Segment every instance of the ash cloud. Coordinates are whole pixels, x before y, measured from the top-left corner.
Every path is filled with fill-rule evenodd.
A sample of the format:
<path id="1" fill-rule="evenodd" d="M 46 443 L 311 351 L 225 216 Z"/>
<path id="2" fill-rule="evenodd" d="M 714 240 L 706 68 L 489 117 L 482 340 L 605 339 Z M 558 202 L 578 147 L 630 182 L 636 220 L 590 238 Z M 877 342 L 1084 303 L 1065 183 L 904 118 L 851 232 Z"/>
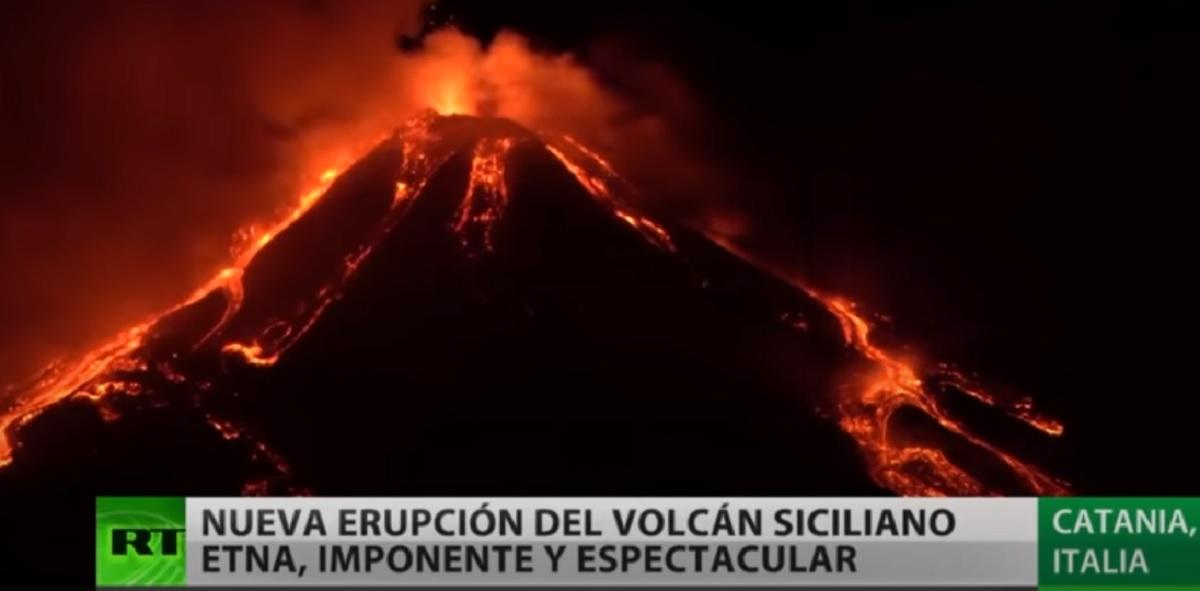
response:
<path id="1" fill-rule="evenodd" d="M 423 4 L 417 0 L 334 2 L 268 0 L 249 3 L 109 2 L 23 6 L 4 24 L 0 116 L 6 136 L 1 167 L 8 187 L 0 205 L 0 320 L 0 383 L 11 383 L 55 357 L 70 355 L 181 299 L 228 262 L 231 234 L 248 223 L 269 220 L 303 191 L 305 183 L 336 158 L 353 157 L 420 108 L 508 117 L 534 128 L 571 133 L 599 150 L 658 200 L 647 205 L 700 219 L 712 210 L 696 195 L 719 193 L 724 175 L 671 139 L 703 119 L 684 86 L 663 66 L 641 62 L 608 46 L 592 53 L 588 66 L 571 56 L 536 52 L 522 36 L 503 32 L 486 45 L 451 29 L 431 33 L 417 50 L 400 52 L 397 40 L 420 29 Z"/>
<path id="2" fill-rule="evenodd" d="M 743 232 L 745 222 L 724 198 L 735 184 L 744 187 L 749 183 L 729 163 L 720 161 L 689 145 L 689 137 L 698 146 L 710 131 L 711 115 L 684 81 L 665 63 L 643 59 L 612 39 L 598 39 L 580 55 L 537 51 L 525 37 L 510 31 L 501 31 L 487 45 L 451 29 L 437 32 L 425 37 L 422 48 L 400 60 L 409 102 L 432 105 L 441 112 L 506 117 L 534 129 L 570 134 L 599 151 L 643 190 L 641 206 L 731 236 Z"/>
<path id="3" fill-rule="evenodd" d="M 246 220 L 264 218 L 294 199 L 313 160 L 328 156 L 320 151 L 345 149 L 363 137 L 372 98 L 385 94 L 394 62 L 394 38 L 418 25 L 418 2 L 315 2 L 268 0 L 251 2 L 101 2 L 35 3 L 11 7 L 2 27 L 0 118 L 5 138 L 0 166 L 6 187 L 0 202 L 0 320 L 0 383 L 34 369 L 50 357 L 69 354 L 181 298 L 226 262 L 231 234 Z"/>

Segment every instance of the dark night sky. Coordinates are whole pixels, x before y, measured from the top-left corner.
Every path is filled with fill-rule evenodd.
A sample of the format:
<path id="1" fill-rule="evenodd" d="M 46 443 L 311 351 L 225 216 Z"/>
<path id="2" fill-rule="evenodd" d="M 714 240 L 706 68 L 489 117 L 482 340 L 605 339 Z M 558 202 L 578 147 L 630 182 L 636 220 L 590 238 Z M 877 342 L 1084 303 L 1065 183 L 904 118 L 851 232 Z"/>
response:
<path id="1" fill-rule="evenodd" d="M 1190 379 L 1196 286 L 1191 198 L 1197 193 L 1193 168 L 1200 93 L 1193 71 L 1198 45 L 1196 16 L 1184 3 L 1144 5 L 1104 3 L 796 3 L 783 15 L 764 4 L 618 3 L 576 4 L 463 2 L 461 25 L 485 35 L 501 26 L 516 27 L 552 47 L 595 48 L 598 40 L 616 39 L 642 56 L 660 59 L 681 75 L 709 115 L 694 141 L 767 185 L 728 196 L 764 224 L 754 239 L 824 287 L 850 294 L 895 318 L 895 330 L 926 354 L 959 363 L 1000 384 L 1031 393 L 1073 424 L 1078 462 L 1088 471 L 1114 463 L 1110 482 L 1153 492 L 1196 492 L 1196 476 L 1179 475 L 1170 491 L 1152 485 L 1176 466 L 1176 453 L 1197 450 Z M 606 72 L 617 85 L 623 78 L 618 71 Z"/>

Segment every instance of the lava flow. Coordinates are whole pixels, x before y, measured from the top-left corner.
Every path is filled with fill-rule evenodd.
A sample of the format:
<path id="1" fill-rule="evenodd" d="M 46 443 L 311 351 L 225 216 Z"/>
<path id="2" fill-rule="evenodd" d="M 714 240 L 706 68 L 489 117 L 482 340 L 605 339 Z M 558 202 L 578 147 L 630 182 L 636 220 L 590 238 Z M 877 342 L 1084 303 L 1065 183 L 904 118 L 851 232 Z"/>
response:
<path id="1" fill-rule="evenodd" d="M 249 225 L 235 234 L 231 263 L 181 302 L 136 324 L 74 361 L 52 363 L 29 385 L 11 389 L 0 419 L 0 467 L 11 463 L 14 451 L 13 430 L 33 419 L 50 406 L 70 397 L 76 396 L 98 402 L 114 392 L 136 395 L 140 389 L 123 386 L 126 382 L 113 379 L 114 375 L 135 368 L 146 369 L 146 360 L 141 358 L 140 350 L 157 325 L 164 319 L 218 292 L 225 295 L 225 308 L 220 318 L 193 346 L 199 348 L 217 339 L 242 306 L 244 296 L 243 273 L 265 247 L 313 208 L 354 160 L 344 152 L 318 174 L 296 203 L 265 229 L 257 225 Z M 317 321 L 370 250 L 373 242 L 365 241 L 345 259 L 341 272 L 318 290 L 313 299 L 296 318 L 269 322 L 249 343 L 231 340 L 219 346 L 222 353 L 239 356 L 248 364 L 260 367 L 270 366 Z M 404 161 L 392 209 L 393 214 L 398 213 L 412 191 L 418 190 L 439 163 L 429 161 L 427 128 L 432 116 L 424 113 L 406 122 L 403 132 Z M 232 432 L 239 438 L 251 439 L 249 435 L 211 416 L 208 422 L 227 439 Z M 186 379 L 164 361 L 155 368 L 170 381 L 177 382 Z M 389 215 L 375 234 L 382 234 L 397 215 Z"/>
<path id="2" fill-rule="evenodd" d="M 914 367 L 897 359 L 871 342 L 871 325 L 856 312 L 853 303 L 837 298 L 822 297 L 810 291 L 813 296 L 822 301 L 841 323 L 846 342 L 875 364 L 876 373 L 838 405 L 841 412 L 839 423 L 863 448 L 876 480 L 888 488 L 908 494 L 927 495 L 943 494 L 976 495 L 987 492 L 981 484 L 950 461 L 940 450 L 916 445 L 897 445 L 889 439 L 888 430 L 893 414 L 902 406 L 910 406 L 923 412 L 947 430 L 988 451 L 1009 467 L 1031 491 L 1039 495 L 1063 494 L 1067 491 L 1064 485 L 1036 468 L 1023 462 L 973 434 L 960 422 L 951 417 L 925 389 L 925 384 Z M 1062 433 L 1061 424 L 1014 411 L 1013 415 L 1045 433 L 1056 436 Z M 988 405 L 996 406 L 995 397 L 978 392 L 974 397 Z M 946 378 L 943 383 L 964 390 L 971 390 L 967 385 Z M 926 476 L 932 472 L 936 479 Z"/>
<path id="3" fill-rule="evenodd" d="M 606 160 L 568 135 L 563 135 L 560 142 L 556 142 L 554 138 L 546 138 L 546 147 L 580 183 L 594 197 L 611 210 L 615 216 L 638 231 L 647 240 L 658 247 L 669 252 L 675 252 L 676 248 L 667 232 L 662 226 L 645 216 L 639 215 L 629 206 L 615 196 L 609 185 L 620 183 L 627 185 Z M 568 151 L 575 151 L 579 157 L 586 158 L 598 166 L 598 170 L 591 174 L 568 155 Z"/>
<path id="4" fill-rule="evenodd" d="M 10 431 L 37 416 L 42 410 L 72 395 L 85 396 L 97 400 L 109 392 L 122 389 L 107 386 L 106 373 L 144 363 L 135 356 L 150 331 L 162 319 L 204 298 L 214 291 L 221 290 L 227 295 L 228 303 L 221 319 L 205 337 L 215 334 L 236 312 L 242 297 L 241 275 L 245 268 L 273 237 L 299 219 L 317 202 L 349 162 L 349 157 L 342 157 L 335 163 L 321 171 L 309 188 L 302 193 L 297 203 L 276 222 L 263 231 L 253 224 L 237 232 L 231 263 L 180 303 L 148 318 L 123 331 L 109 341 L 73 361 L 62 361 L 51 364 L 28 386 L 18 390 L 6 404 L 0 419 L 0 467 L 12 461 L 13 447 Z"/>
<path id="5" fill-rule="evenodd" d="M 52 365 L 30 386 L 12 392 L 0 418 L 0 467 L 12 461 L 18 429 L 55 403 L 74 397 L 94 402 L 108 420 L 116 418 L 106 401 L 115 395 L 142 396 L 147 388 L 133 376 L 150 372 L 175 385 L 195 379 L 169 359 L 149 356 L 146 345 L 164 319 L 215 294 L 223 295 L 224 312 L 190 347 L 190 352 L 204 350 L 252 368 L 274 367 L 342 296 L 362 264 L 423 194 L 427 183 L 457 151 L 470 150 L 470 170 L 465 189 L 447 227 L 469 257 L 486 256 L 499 248 L 496 230 L 510 202 L 507 164 L 518 142 L 537 141 L 611 218 L 650 246 L 655 258 L 686 263 L 685 240 L 675 240 L 664 225 L 639 212 L 632 204 L 633 189 L 604 158 L 572 137 L 551 134 L 479 133 L 466 144 L 446 141 L 434 128 L 439 122 L 481 126 L 484 119 L 441 117 L 431 112 L 415 117 L 379 146 L 393 146 L 393 153 L 381 148 L 371 154 L 400 154 L 392 197 L 383 214 L 350 240 L 335 269 L 320 276 L 320 285 L 302 293 L 303 301 L 244 318 L 247 270 L 270 243 L 298 222 L 329 194 L 351 162 L 344 160 L 322 171 L 297 204 L 266 230 L 248 228 L 240 233 L 232 264 L 175 306 L 131 327 L 73 363 Z M 1036 494 L 1064 494 L 1067 485 L 980 436 L 937 400 L 934 388 L 951 388 L 978 402 L 1001 411 L 1048 436 L 1061 436 L 1063 425 L 1034 412 L 1028 398 L 1009 402 L 972 384 L 964 375 L 941 365 L 928 370 L 903 360 L 872 341 L 873 326 L 852 302 L 822 293 L 763 263 L 715 233 L 707 233 L 707 240 L 763 273 L 791 285 L 797 295 L 817 302 L 840 325 L 843 344 L 869 369 L 849 379 L 835 396 L 836 424 L 858 445 L 874 483 L 904 495 L 973 495 L 997 492 L 940 448 L 895 437 L 894 415 L 900 408 L 914 408 L 949 433 L 1004 465 L 1025 491 Z M 284 474 L 290 469 L 282 457 L 234 422 L 206 411 L 206 422 L 226 439 L 246 440 L 256 456 Z M 251 494 L 268 490 L 254 481 L 243 489 Z"/>
<path id="6" fill-rule="evenodd" d="M 510 138 L 483 138 L 477 142 L 474 149 L 468 185 L 463 200 L 458 209 L 454 230 L 460 235 L 463 246 L 469 250 L 481 250 L 491 252 L 494 248 L 492 234 L 496 222 L 506 206 L 508 199 L 504 164 L 507 153 L 511 148 L 514 140 Z"/>
<path id="7" fill-rule="evenodd" d="M 850 384 L 836 403 L 838 425 L 855 440 L 865 456 L 873 479 L 882 486 L 901 494 L 917 496 L 986 494 L 990 491 L 966 471 L 954 463 L 939 449 L 922 445 L 898 443 L 888 436 L 895 411 L 906 406 L 919 410 L 948 431 L 985 450 L 1008 467 L 1032 494 L 1059 495 L 1069 491 L 1066 484 L 981 438 L 942 407 L 928 389 L 928 381 L 919 377 L 918 370 L 872 342 L 872 326 L 851 301 L 822 293 L 759 260 L 716 233 L 708 232 L 706 236 L 734 256 L 786 282 L 821 303 L 841 324 L 844 341 L 869 361 L 873 369 L 858 385 Z M 550 144 L 548 148 L 596 199 L 613 207 L 615 215 L 641 232 L 651 242 L 673 252 L 674 247 L 662 227 L 616 203 L 608 185 L 622 180 L 606 160 L 569 137 L 564 137 L 567 143 L 593 164 L 590 172 Z M 998 408 L 1029 426 L 1053 437 L 1061 436 L 1065 428 L 1058 421 L 1035 413 L 1030 399 L 1024 398 L 1003 405 L 996 396 L 976 387 L 964 375 L 943 365 L 932 379 L 941 385 L 951 387 L 990 407 Z"/>

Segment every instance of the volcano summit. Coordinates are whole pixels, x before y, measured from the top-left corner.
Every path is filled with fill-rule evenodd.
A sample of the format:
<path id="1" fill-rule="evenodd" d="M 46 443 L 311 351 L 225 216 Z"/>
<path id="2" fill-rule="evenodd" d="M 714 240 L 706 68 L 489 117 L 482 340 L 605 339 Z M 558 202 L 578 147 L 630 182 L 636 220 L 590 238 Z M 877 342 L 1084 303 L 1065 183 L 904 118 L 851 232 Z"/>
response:
<path id="1" fill-rule="evenodd" d="M 311 492 L 323 494 L 871 494 L 888 491 L 904 494 L 1063 493 L 1066 485 L 1026 459 L 1062 433 L 1061 424 L 1033 412 L 1028 399 L 1008 400 L 982 390 L 960 372 L 941 366 L 918 368 L 873 343 L 871 322 L 847 300 L 831 297 L 763 265 L 724 240 L 647 216 L 636 207 L 633 190 L 603 157 L 570 137 L 534 132 L 507 120 L 426 114 L 411 120 L 346 171 L 332 170 L 276 228 L 247 234 L 233 264 L 179 305 L 136 326 L 78 360 L 49 367 L 39 378 L 3 394 L 0 489 L 208 494 Z"/>

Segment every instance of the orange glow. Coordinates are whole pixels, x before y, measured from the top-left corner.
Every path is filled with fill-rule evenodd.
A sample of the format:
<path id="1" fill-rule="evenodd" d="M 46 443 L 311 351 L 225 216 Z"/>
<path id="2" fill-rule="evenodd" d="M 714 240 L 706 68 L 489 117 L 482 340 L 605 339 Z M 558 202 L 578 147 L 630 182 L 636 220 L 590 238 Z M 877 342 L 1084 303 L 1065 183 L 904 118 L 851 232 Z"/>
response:
<path id="1" fill-rule="evenodd" d="M 433 153 L 437 138 L 429 128 L 436 115 L 428 111 L 405 123 L 395 139 L 401 143 L 403 159 L 390 210 L 374 229 L 345 257 L 343 266 L 314 293 L 299 312 L 235 336 L 222 333 L 240 309 L 243 299 L 242 275 L 258 253 L 317 204 L 352 161 L 343 155 L 312 169 L 312 182 L 301 191 L 296 203 L 265 228 L 250 224 L 236 234 L 230 263 L 178 304 L 135 325 L 71 363 L 54 363 L 0 411 L 0 467 L 10 463 L 14 452 L 13 428 L 28 422 L 51 405 L 73 396 L 99 403 L 114 394 L 141 395 L 142 385 L 114 376 L 119 371 L 147 367 L 140 351 L 160 319 L 220 290 L 228 303 L 220 318 L 194 346 L 209 345 L 230 361 L 257 368 L 275 365 L 339 297 L 354 274 L 451 153 Z M 869 370 L 846 381 L 834 404 L 837 423 L 858 445 L 876 484 L 905 495 L 977 495 L 991 492 L 963 467 L 955 464 L 941 449 L 900 441 L 890 431 L 895 411 L 907 407 L 918 410 L 943 428 L 1001 461 L 1032 493 L 1042 495 L 1067 493 L 1066 484 L 979 437 L 941 406 L 929 387 L 931 383 L 950 386 L 981 403 L 998 409 L 1047 435 L 1062 436 L 1063 424 L 1035 412 L 1028 397 L 1007 403 L 946 365 L 927 370 L 878 346 L 872 339 L 873 325 L 852 301 L 824 294 L 758 261 L 713 231 L 708 238 L 729 252 L 820 302 L 839 323 L 844 343 L 869 364 Z M 509 201 L 505 161 L 517 139 L 484 137 L 474 145 L 467 189 L 449 225 L 469 256 L 494 252 L 494 230 Z M 678 252 L 668 229 L 637 210 L 629 202 L 635 191 L 605 158 L 570 136 L 542 135 L 545 148 L 574 177 L 596 203 L 663 253 Z M 475 112 L 473 72 L 450 68 L 430 73 L 427 103 L 443 114 Z M 234 423 L 209 415 L 208 422 L 223 438 L 249 441 L 257 457 L 269 461 L 283 475 L 290 469 L 283 459 Z M 171 383 L 184 383 L 189 378 L 163 362 L 153 368 Z M 809 330 L 809 322 L 784 314 L 781 322 L 798 331 Z M 259 481 L 247 485 L 249 493 L 266 491 Z M 99 406 L 106 421 L 115 418 L 114 410 Z"/>
<path id="2" fill-rule="evenodd" d="M 938 373 L 949 383 L 953 385 L 961 392 L 988 406 L 1001 409 L 1009 415 L 1050 436 L 1061 436 L 1065 429 L 1061 422 L 1053 418 L 1038 413 L 1033 407 L 1032 400 L 1028 397 L 1023 397 L 1005 405 L 994 396 L 971 385 L 971 380 L 960 372 L 944 364 L 939 364 Z"/>
<path id="3" fill-rule="evenodd" d="M 507 204 L 508 199 L 504 161 L 514 141 L 510 138 L 494 139 L 484 138 L 476 142 L 467 189 L 456 213 L 453 229 L 459 235 L 464 248 L 493 251 L 493 227 Z"/>
<path id="4" fill-rule="evenodd" d="M 0 405 L 0 467 L 11 463 L 15 445 L 14 428 L 33 419 L 51 405 L 76 395 L 98 401 L 117 392 L 118 388 L 98 388 L 97 383 L 112 382 L 111 375 L 121 364 L 142 360 L 142 350 L 162 319 L 218 292 L 227 304 L 218 321 L 193 345 L 221 352 L 230 360 L 257 367 L 274 365 L 340 295 L 345 284 L 368 255 L 381 234 L 387 231 L 450 154 L 432 153 L 428 126 L 434 113 L 471 115 L 482 112 L 532 123 L 528 118 L 546 116 L 544 107 L 573 109 L 578 113 L 607 115 L 598 89 L 584 68 L 560 56 L 538 56 L 518 37 L 502 32 L 485 52 L 475 40 L 452 30 L 429 35 L 420 55 L 389 56 L 393 65 L 379 85 L 385 96 L 352 105 L 364 115 L 345 125 L 324 128 L 303 139 L 305 160 L 289 172 L 305 180 L 294 201 L 269 223 L 250 223 L 235 233 L 227 262 L 176 304 L 122 330 L 109 340 L 77 357 L 51 364 L 31 383 L 5 393 Z M 432 110 L 406 122 L 398 134 L 405 154 L 400 178 L 395 187 L 392 210 L 367 239 L 347 255 L 342 272 L 330 279 L 295 316 L 265 327 L 250 327 L 246 334 L 224 334 L 243 306 L 243 274 L 253 259 L 320 201 L 339 176 L 365 149 L 345 150 L 345 146 L 366 147 L 355 140 L 385 128 L 397 113 L 411 112 L 418 107 Z M 491 245 L 491 227 L 504 208 L 503 156 L 483 159 L 473 180 L 473 194 L 466 199 L 458 222 L 462 232 L 481 230 L 483 245 Z M 609 207 L 638 232 L 662 248 L 673 249 L 665 229 L 609 198 Z M 190 379 L 165 363 L 152 368 L 174 384 Z M 593 196 L 609 192 L 588 186 Z M 301 119 L 282 113 L 279 120 Z M 363 94 L 344 84 L 358 99 Z M 602 168 L 615 176 L 605 162 Z M 337 137 L 326 135 L 335 128 Z"/>
<path id="5" fill-rule="evenodd" d="M 246 345 L 241 343 L 234 342 L 226 344 L 221 348 L 222 352 L 240 355 L 248 364 L 260 367 L 264 367 L 273 365 L 279 360 L 279 352 L 269 355 L 265 355 L 263 347 L 257 344 Z"/>
<path id="6" fill-rule="evenodd" d="M 596 163 L 601 166 L 603 171 L 610 177 L 620 177 L 610 163 L 596 152 L 588 148 L 571 136 L 564 134 L 561 138 Z"/>
<path id="7" fill-rule="evenodd" d="M 61 400 L 73 392 L 81 385 L 98 377 L 118 360 L 125 359 L 140 346 L 147 332 L 157 317 L 129 328 L 107 343 L 86 354 L 73 364 L 52 364 L 24 395 L 13 401 L 0 417 L 0 467 L 11 462 L 13 449 L 9 434 L 10 427 L 23 424 L 34 418 L 47 407 Z"/>
<path id="8" fill-rule="evenodd" d="M 989 491 L 961 467 L 955 464 L 940 450 L 915 444 L 899 443 L 889 436 L 889 428 L 894 412 L 903 407 L 914 408 L 937 422 L 941 427 L 989 453 L 1004 463 L 1033 495 L 1060 495 L 1069 492 L 1066 484 L 982 439 L 949 414 L 928 391 L 915 366 L 900 359 L 871 342 L 872 327 L 851 301 L 822 294 L 781 272 L 773 270 L 720 236 L 710 234 L 711 239 L 736 256 L 786 281 L 823 304 L 840 323 L 845 342 L 873 364 L 873 371 L 847 387 L 836 400 L 838 425 L 856 441 L 863 453 L 872 477 L 879 485 L 904 495 L 932 496 L 985 494 Z M 1008 411 L 1010 415 L 1051 436 L 1059 436 L 1064 432 L 1061 423 L 1034 414 L 1027 399 L 1023 399 Z M 939 380 L 990 406 L 998 406 L 995 397 L 971 385 L 962 375 L 942 367 Z"/>
<path id="9" fill-rule="evenodd" d="M 791 279 L 791 284 L 823 304 L 840 323 L 844 340 L 876 368 L 837 401 L 838 424 L 861 446 L 873 478 L 882 486 L 906 495 L 978 495 L 989 491 L 964 469 L 951 462 L 941 450 L 913 444 L 898 444 L 889 437 L 889 427 L 894 412 L 906 405 L 921 411 L 947 430 L 998 458 L 1035 494 L 1065 494 L 1067 485 L 976 436 L 940 406 L 928 390 L 915 365 L 897 358 L 871 341 L 872 326 L 851 301 L 822 294 Z M 676 248 L 665 228 L 637 212 L 614 194 L 615 187 L 629 187 L 607 160 L 570 136 L 544 137 L 546 148 L 596 200 L 610 209 L 615 217 L 639 232 L 649 242 L 671 253 Z M 1034 413 L 1027 398 L 1002 409 L 1030 426 L 1054 437 L 1064 433 L 1061 423 Z M 951 386 L 990 406 L 1001 408 L 994 396 L 983 392 L 963 376 L 940 366 L 939 383 Z M 495 163 L 477 149 L 467 200 L 480 185 L 495 188 Z M 742 259 L 762 267 L 721 237 L 709 237 Z M 489 213 L 474 221 L 490 224 L 495 218 Z M 807 324 L 784 321 L 797 330 L 807 330 Z M 458 228 L 462 228 L 468 221 L 461 208 Z M 500 186 L 495 194 L 503 194 Z"/>
<path id="10" fill-rule="evenodd" d="M 474 109 L 468 98 L 468 93 L 461 89 L 452 88 L 452 89 L 443 90 L 433 101 L 433 107 L 439 114 L 446 115 L 467 115 L 474 114 Z"/>
<path id="11" fill-rule="evenodd" d="M 305 214 L 327 190 L 339 174 L 352 161 L 348 154 L 336 158 L 336 163 L 319 168 L 319 173 L 309 176 L 315 179 L 303 192 L 295 205 L 283 212 L 278 220 L 263 230 L 252 224 L 236 232 L 232 264 L 221 269 L 180 303 L 145 319 L 72 362 L 51 364 L 31 386 L 17 394 L 0 413 L 0 468 L 11 462 L 14 446 L 10 431 L 13 426 L 25 423 L 37 416 L 49 406 L 73 395 L 96 401 L 116 391 L 130 392 L 126 389 L 86 386 L 122 365 L 141 361 L 136 355 L 150 331 L 159 320 L 200 300 L 217 289 L 227 293 L 228 306 L 217 326 L 213 327 L 201 342 L 218 333 L 224 324 L 232 318 L 241 302 L 241 274 L 248 264 L 273 238 Z"/>
<path id="12" fill-rule="evenodd" d="M 888 429 L 892 414 L 903 406 L 910 406 L 923 412 L 947 430 L 988 451 L 1005 463 L 1037 495 L 1064 494 L 1066 490 L 1064 486 L 1036 468 L 1021 461 L 970 433 L 962 423 L 951 418 L 923 388 L 924 384 L 917 376 L 914 367 L 897 359 L 871 342 L 871 326 L 855 309 L 854 304 L 841 299 L 823 297 L 813 294 L 830 309 L 842 324 L 846 342 L 876 364 L 877 372 L 852 396 L 839 402 L 842 415 L 839 421 L 843 428 L 856 439 L 866 452 L 876 480 L 887 487 L 905 494 L 941 494 L 974 495 L 983 492 L 983 487 L 951 462 L 938 450 L 910 445 L 901 447 L 889 440 Z M 924 473 L 923 468 L 929 468 L 937 477 L 932 483 L 914 475 Z M 976 395 L 981 400 L 991 400 L 990 395 Z"/>
<path id="13" fill-rule="evenodd" d="M 253 436 L 244 428 L 230 421 L 209 414 L 204 417 L 208 424 L 224 439 L 230 441 L 244 441 L 250 449 L 252 459 L 267 462 L 274 470 L 277 475 L 285 476 L 291 472 L 291 467 L 285 459 L 265 444 Z M 261 495 L 267 493 L 266 482 L 260 480 L 246 483 L 242 489 L 242 495 Z M 308 491 L 300 490 L 292 490 L 293 494 L 303 494 Z"/>
<path id="14" fill-rule="evenodd" d="M 478 95 L 480 84 L 479 64 L 482 54 L 478 42 L 455 31 L 444 31 L 428 36 L 425 41 L 425 50 L 421 55 L 407 59 L 400 68 L 411 84 L 411 99 L 414 104 L 429 108 L 441 115 L 473 115 L 477 113 Z"/>
<path id="15" fill-rule="evenodd" d="M 590 71 L 568 55 L 549 55 L 537 53 L 522 36 L 501 30 L 485 48 L 476 40 L 453 29 L 444 29 L 425 37 L 422 51 L 401 57 L 396 76 L 404 81 L 404 101 L 418 108 L 429 108 L 442 115 L 466 115 L 504 117 L 534 128 L 551 127 L 558 131 L 564 121 L 608 121 L 617 111 L 616 102 L 593 77 Z"/>
<path id="16" fill-rule="evenodd" d="M 565 142 L 556 147 L 551 139 L 546 138 L 546 148 L 578 181 L 596 200 L 611 210 L 616 217 L 631 227 L 650 243 L 667 252 L 675 252 L 676 248 L 667 231 L 660 225 L 649 218 L 638 214 L 614 195 L 610 187 L 614 185 L 628 185 L 612 168 L 606 160 L 568 136 L 562 136 Z M 566 150 L 574 150 L 579 155 L 592 163 L 595 170 L 590 171 L 567 155 Z"/>
<path id="17" fill-rule="evenodd" d="M 263 328 L 257 337 L 248 342 L 231 342 L 221 346 L 221 352 L 233 356 L 254 367 L 267 367 L 275 365 L 286 351 L 310 330 L 340 295 L 342 289 L 372 250 L 376 241 L 387 232 L 402 212 L 412 191 L 419 191 L 440 162 L 429 153 L 430 134 L 428 128 L 432 116 L 423 114 L 405 123 L 402 141 L 404 158 L 400 180 L 396 182 L 391 209 L 376 231 L 345 258 L 340 274 L 318 290 L 306 313 L 290 321 L 277 321 Z M 327 169 L 321 176 L 327 179 L 326 188 L 340 173 L 340 169 Z"/>
<path id="18" fill-rule="evenodd" d="M 18 391 L 0 412 L 0 468 L 11 462 L 15 444 L 12 439 L 12 428 L 30 421 L 51 405 L 74 395 L 97 402 L 113 393 L 132 393 L 129 388 L 99 387 L 109 373 L 145 363 L 139 356 L 139 350 L 154 327 L 161 319 L 194 303 L 219 290 L 225 294 L 227 303 L 221 317 L 195 345 L 199 347 L 216 338 L 239 310 L 244 296 L 241 278 L 245 269 L 261 250 L 313 207 L 354 159 L 350 155 L 365 153 L 366 147 L 355 151 L 331 150 L 335 155 L 305 177 L 313 179 L 301 192 L 295 204 L 282 212 L 275 222 L 264 227 L 252 223 L 235 233 L 231 264 L 222 268 L 179 303 L 124 330 L 108 342 L 88 352 L 72 362 L 54 362 L 29 386 Z M 369 242 L 347 258 L 342 274 L 320 290 L 306 316 L 296 319 L 294 324 L 275 323 L 263 328 L 259 337 L 249 342 L 232 341 L 218 346 L 223 353 L 234 356 L 253 366 L 263 367 L 275 364 L 283 352 L 306 332 L 336 298 L 340 289 L 371 250 Z M 404 161 L 391 212 L 377 233 L 386 231 L 402 211 L 407 196 L 418 192 L 446 155 L 428 155 L 430 113 L 406 121 L 403 130 Z M 187 379 L 164 363 L 156 368 L 169 382 L 180 383 Z"/>
<path id="19" fill-rule="evenodd" d="M 235 233 L 231 264 L 221 269 L 178 304 L 150 317 L 120 333 L 109 342 L 94 349 L 75 361 L 51 364 L 32 385 L 17 393 L 0 414 L 0 468 L 11 462 L 14 448 L 11 429 L 33 419 L 49 406 L 74 395 L 97 402 L 113 393 L 135 394 L 130 388 L 99 387 L 107 374 L 132 364 L 145 363 L 137 356 L 148 334 L 161 319 L 202 299 L 217 290 L 224 292 L 227 303 L 221 317 L 197 343 L 198 347 L 217 337 L 239 310 L 243 299 L 242 276 L 245 269 L 261 250 L 313 207 L 354 159 L 350 154 L 366 152 L 365 148 L 352 152 L 343 150 L 306 177 L 314 179 L 301 192 L 295 204 L 282 212 L 278 220 L 264 227 L 252 223 Z M 251 366 L 264 367 L 276 364 L 283 352 L 309 329 L 340 293 L 340 285 L 347 281 L 370 250 L 371 244 L 366 244 L 348 257 L 342 275 L 320 290 L 307 316 L 296 319 L 295 324 L 277 322 L 264 328 L 260 336 L 249 342 L 228 342 L 218 346 L 222 353 L 235 356 Z M 403 140 L 405 159 L 393 206 L 385 225 L 394 222 L 410 189 L 419 190 L 437 165 L 427 153 L 429 115 L 423 115 L 405 123 Z M 180 383 L 187 379 L 164 364 L 157 369 L 171 382 Z M 110 419 L 111 411 L 101 408 Z"/>

